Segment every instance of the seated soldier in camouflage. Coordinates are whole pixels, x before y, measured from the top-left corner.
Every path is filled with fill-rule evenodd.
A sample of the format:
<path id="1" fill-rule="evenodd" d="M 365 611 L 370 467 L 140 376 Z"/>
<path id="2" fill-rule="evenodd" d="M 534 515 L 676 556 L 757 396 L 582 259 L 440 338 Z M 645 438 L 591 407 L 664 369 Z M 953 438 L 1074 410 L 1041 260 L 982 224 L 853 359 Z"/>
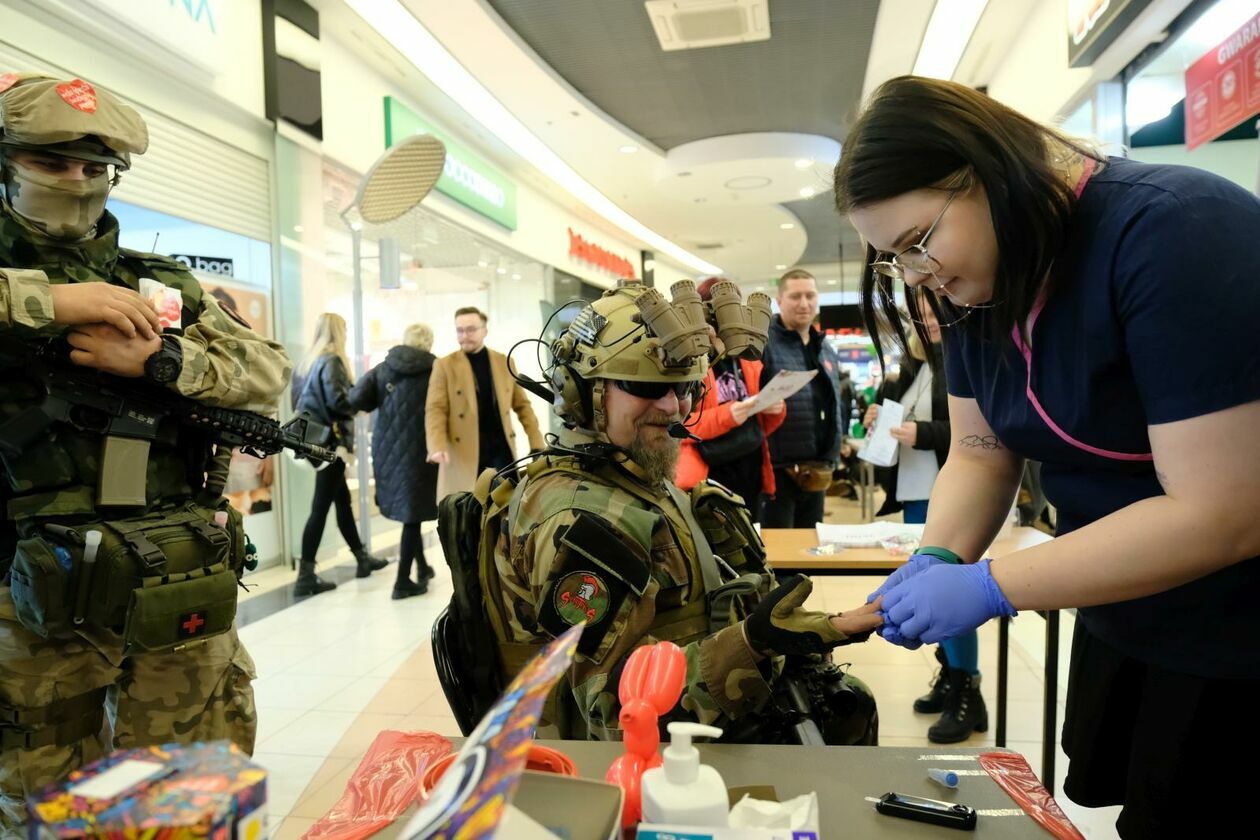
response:
<path id="1" fill-rule="evenodd" d="M 100 416 L 59 417 L 36 435 L 12 436 L 9 431 L 44 400 L 48 377 L 36 359 L 60 343 L 70 375 L 95 383 L 120 383 L 117 388 L 190 398 L 211 406 L 273 414 L 291 367 L 280 345 L 262 338 L 218 305 L 179 262 L 118 247 L 119 222 L 104 208 L 110 189 L 148 142 L 146 126 L 134 109 L 84 81 L 0 73 L 0 503 L 0 837 L 16 836 L 25 818 L 24 796 L 117 748 L 228 738 L 252 752 L 257 722 L 251 684 L 255 669 L 231 622 L 246 546 L 239 516 L 229 509 L 209 465 L 226 466 L 226 455 L 194 432 L 161 423 L 151 444 L 138 451 L 136 441 L 106 433 Z M 185 594 L 186 609 L 157 622 L 136 619 L 139 589 L 126 573 L 143 567 L 145 605 L 172 604 L 173 585 Z M 155 306 L 138 292 L 143 277 L 179 292 L 169 298 L 183 328 L 164 331 Z M 90 534 L 103 539 L 94 564 L 82 560 Z"/>
<path id="2" fill-rule="evenodd" d="M 822 664 L 831 648 L 864 637 L 882 622 L 875 602 L 836 616 L 801 608 L 812 584 L 800 575 L 776 588 L 742 499 L 707 481 L 686 495 L 672 483 L 682 426 L 708 365 L 710 330 L 689 282 L 674 287 L 675 304 L 639 284 L 626 284 L 586 307 L 551 349 L 556 361 L 549 374 L 557 411 L 566 426 L 559 443 L 490 492 L 488 472 L 478 484 L 487 506 L 481 558 L 488 610 L 506 672 L 514 673 L 544 641 L 581 622 L 587 625 L 571 672 L 570 691 L 558 693 L 546 715 L 566 738 L 619 739 L 618 677 L 626 657 L 639 645 L 669 639 L 684 648 L 688 668 L 683 698 L 674 715 L 741 731 L 745 740 L 777 739 L 743 725 L 760 719 L 787 654 Z M 874 742 L 876 724 L 873 698 L 860 682 L 845 675 L 846 687 L 866 700 L 847 742 Z M 719 322 L 727 346 L 754 356 L 765 342 L 764 327 L 735 335 Z"/>

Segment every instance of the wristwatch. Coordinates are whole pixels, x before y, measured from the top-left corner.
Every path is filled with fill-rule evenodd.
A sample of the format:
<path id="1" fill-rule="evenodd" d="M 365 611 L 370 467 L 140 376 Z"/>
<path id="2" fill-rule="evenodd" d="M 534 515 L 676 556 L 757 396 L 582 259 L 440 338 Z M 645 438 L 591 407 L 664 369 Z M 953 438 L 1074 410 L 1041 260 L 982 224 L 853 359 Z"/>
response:
<path id="1" fill-rule="evenodd" d="M 168 384 L 175 381 L 181 372 L 183 363 L 182 348 L 177 337 L 170 335 L 162 335 L 161 340 L 161 347 L 144 362 L 144 374 L 145 378 L 158 384 Z"/>

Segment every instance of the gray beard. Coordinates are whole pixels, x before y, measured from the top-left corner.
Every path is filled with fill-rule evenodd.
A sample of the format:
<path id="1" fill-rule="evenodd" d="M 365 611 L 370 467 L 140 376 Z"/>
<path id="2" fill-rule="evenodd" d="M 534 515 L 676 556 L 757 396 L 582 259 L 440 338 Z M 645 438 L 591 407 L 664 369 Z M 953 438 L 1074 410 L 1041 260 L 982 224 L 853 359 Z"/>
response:
<path id="1" fill-rule="evenodd" d="M 648 477 L 653 483 L 670 482 L 674 480 L 677 462 L 680 450 L 680 440 L 667 437 L 661 446 L 649 446 L 644 443 L 642 436 L 637 436 L 626 450 L 631 458 L 646 472 Z"/>

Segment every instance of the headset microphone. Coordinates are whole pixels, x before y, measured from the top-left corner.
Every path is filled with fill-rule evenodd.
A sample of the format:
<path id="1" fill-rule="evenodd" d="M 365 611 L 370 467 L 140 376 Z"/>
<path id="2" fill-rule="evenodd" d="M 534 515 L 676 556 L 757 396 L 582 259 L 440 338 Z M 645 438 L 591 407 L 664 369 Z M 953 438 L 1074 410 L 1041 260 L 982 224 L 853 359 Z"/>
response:
<path id="1" fill-rule="evenodd" d="M 670 437 L 678 439 L 688 439 L 699 443 L 703 439 L 693 434 L 680 422 L 675 422 L 668 425 L 667 432 Z"/>

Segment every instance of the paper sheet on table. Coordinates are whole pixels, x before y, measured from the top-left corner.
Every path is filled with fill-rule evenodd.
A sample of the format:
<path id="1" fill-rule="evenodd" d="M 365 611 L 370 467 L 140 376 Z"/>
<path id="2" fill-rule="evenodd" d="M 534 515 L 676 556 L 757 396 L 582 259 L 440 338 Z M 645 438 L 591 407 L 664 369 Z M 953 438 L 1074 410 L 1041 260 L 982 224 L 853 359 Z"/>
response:
<path id="1" fill-rule="evenodd" d="M 781 371 L 769 382 L 762 388 L 755 398 L 752 414 L 759 413 L 773 404 L 790 397 L 810 382 L 819 371 L 815 369 L 807 371 Z"/>
<path id="2" fill-rule="evenodd" d="M 899 444 L 897 440 L 891 437 L 890 430 L 902 424 L 904 415 L 904 407 L 897 401 L 886 399 L 881 404 L 874 428 L 868 436 L 865 445 L 858 454 L 859 458 L 877 466 L 889 467 L 896 464 Z"/>
<path id="3" fill-rule="evenodd" d="M 850 548 L 879 547 L 884 540 L 900 537 L 908 537 L 921 540 L 924 525 L 918 524 L 907 524 L 885 521 L 880 521 L 864 524 L 829 524 L 819 523 L 815 526 L 819 545 L 837 545 Z"/>

